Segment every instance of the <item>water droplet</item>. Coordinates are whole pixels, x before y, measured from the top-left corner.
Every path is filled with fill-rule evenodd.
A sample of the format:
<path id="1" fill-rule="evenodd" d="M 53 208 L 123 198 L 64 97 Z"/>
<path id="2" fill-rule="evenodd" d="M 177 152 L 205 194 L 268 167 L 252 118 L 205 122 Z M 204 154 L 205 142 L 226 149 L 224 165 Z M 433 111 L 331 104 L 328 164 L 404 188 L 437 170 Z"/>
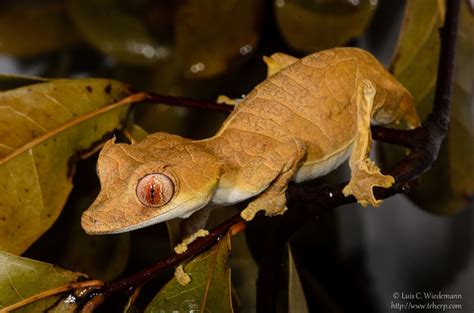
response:
<path id="1" fill-rule="evenodd" d="M 245 55 L 249 53 L 253 50 L 252 46 L 249 44 L 247 44 L 243 46 L 240 49 L 240 53 L 243 55 Z"/>
<path id="2" fill-rule="evenodd" d="M 276 0 L 275 4 L 276 4 L 277 7 L 281 7 L 280 8 L 285 6 L 285 0 Z"/>
<path id="3" fill-rule="evenodd" d="M 202 62 L 198 62 L 200 63 L 193 64 L 190 68 L 191 72 L 196 73 L 201 71 L 204 70 L 205 66 Z"/>
<path id="4" fill-rule="evenodd" d="M 64 298 L 64 303 L 68 304 L 72 304 L 76 303 L 76 297 L 72 295 L 68 295 L 66 298 L 65 300 Z"/>

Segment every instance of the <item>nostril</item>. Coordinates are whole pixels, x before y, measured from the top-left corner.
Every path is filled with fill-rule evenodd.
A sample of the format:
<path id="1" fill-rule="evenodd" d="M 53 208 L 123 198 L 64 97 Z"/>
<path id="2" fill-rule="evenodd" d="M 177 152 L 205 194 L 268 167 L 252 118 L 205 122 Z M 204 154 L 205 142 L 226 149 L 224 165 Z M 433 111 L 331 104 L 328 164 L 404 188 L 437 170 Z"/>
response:
<path id="1" fill-rule="evenodd" d="M 90 228 L 90 227 L 95 225 L 97 221 L 96 219 L 91 216 L 91 215 L 86 212 L 87 213 L 83 213 L 81 219 L 81 223 L 82 227 L 86 229 L 86 228 Z"/>

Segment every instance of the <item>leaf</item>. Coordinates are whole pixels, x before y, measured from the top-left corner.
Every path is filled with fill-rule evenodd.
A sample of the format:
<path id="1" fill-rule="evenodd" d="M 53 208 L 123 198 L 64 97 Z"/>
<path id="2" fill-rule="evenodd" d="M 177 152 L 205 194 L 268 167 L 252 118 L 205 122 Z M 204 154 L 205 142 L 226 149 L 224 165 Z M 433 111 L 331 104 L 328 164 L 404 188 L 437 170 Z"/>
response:
<path id="1" fill-rule="evenodd" d="M 112 57 L 119 62 L 133 65 L 144 66 L 152 65 L 167 58 L 170 54 L 170 47 L 162 43 L 158 43 L 149 33 L 145 26 L 144 22 L 121 8 L 118 0 L 92 0 L 88 1 L 76 0 L 69 0 L 69 9 L 73 20 L 82 34 L 92 45 L 103 53 Z"/>
<path id="2" fill-rule="evenodd" d="M 474 193 L 474 144 L 474 113 L 473 109 L 474 91 L 474 57 L 474 13 L 468 7 L 467 1 L 463 1 L 460 18 L 457 51 L 454 68 L 454 83 L 452 105 L 453 103 L 452 118 L 450 128 L 447 138 L 447 148 L 449 156 L 449 181 L 453 195 L 452 200 L 452 207 L 463 208 L 473 201 Z"/>
<path id="3" fill-rule="evenodd" d="M 8 2 L 8 4 L 0 4 L 0 52 L 22 57 L 33 57 L 39 54 L 51 52 L 79 43 L 81 39 L 67 15 L 64 1 L 21 1 L 20 3 Z"/>
<path id="4" fill-rule="evenodd" d="M 441 12 L 445 10 L 438 5 L 438 1 L 431 1 L 428 3 L 422 3 L 418 1 L 411 0 L 407 2 L 404 19 L 397 47 L 392 62 L 392 72 L 396 77 L 411 93 L 417 106 L 418 112 L 423 120 L 431 110 L 434 97 L 434 88 L 436 80 L 437 67 L 439 55 L 440 44 L 438 30 L 442 23 L 442 19 Z"/>
<path id="5" fill-rule="evenodd" d="M 326 1 L 319 0 L 315 1 L 301 0 L 288 1 L 282 0 L 274 0 L 274 9 L 276 21 L 281 34 L 288 45 L 293 49 L 307 53 L 312 53 L 316 51 L 339 46 L 346 44 L 349 40 L 359 36 L 367 27 L 376 8 L 376 1 L 362 0 L 357 2 L 344 0 Z"/>
<path id="6" fill-rule="evenodd" d="M 300 313 L 309 312 L 304 293 L 299 276 L 293 257 L 290 245 L 288 245 L 288 313 Z"/>
<path id="7" fill-rule="evenodd" d="M 185 76 L 191 78 L 208 78 L 216 76 L 226 71 L 229 67 L 237 64 L 248 58 L 255 51 L 259 36 L 259 23 L 264 5 L 264 0 L 230 0 L 226 1 L 214 0 L 188 0 L 178 8 L 175 23 L 175 37 L 177 54 L 181 57 Z"/>
<path id="8" fill-rule="evenodd" d="M 25 86 L 37 83 L 44 82 L 48 81 L 49 80 L 43 78 L 30 76 L 15 75 L 5 74 L 0 74 L 0 91 L 10 90 L 11 89 Z"/>
<path id="9" fill-rule="evenodd" d="M 243 312 L 256 311 L 256 294 L 257 292 L 256 285 L 248 282 L 256 282 L 258 275 L 258 267 L 250 252 L 246 238 L 246 234 L 242 233 L 232 237 L 232 253 L 229 259 L 228 263 L 232 270 L 232 290 L 234 294 L 234 298 L 238 296 L 240 307 Z M 220 214 L 216 211 L 222 211 L 222 216 L 225 210 L 217 210 L 213 213 L 213 217 Z M 238 210 L 234 209 L 233 212 L 239 212 Z M 231 208 L 227 207 L 226 210 Z"/>
<path id="10" fill-rule="evenodd" d="M 455 62 L 451 122 L 450 129 L 441 148 L 440 153 L 433 169 L 423 175 L 422 182 L 409 193 L 410 199 L 423 209 L 437 214 L 453 214 L 466 207 L 470 202 L 474 193 L 474 179 L 473 175 L 474 159 L 470 156 L 474 155 L 474 149 L 471 143 L 474 135 L 472 109 L 473 85 L 473 46 L 472 39 L 474 35 L 474 17 L 470 12 L 465 1 L 462 2 L 457 51 Z M 409 89 L 413 96 L 420 116 L 424 119 L 432 109 L 440 46 L 438 30 L 442 23 L 444 9 L 438 0 L 423 4 L 418 1 L 409 1 L 406 8 L 403 26 L 392 66 L 395 76 Z M 380 150 L 387 163 L 392 164 L 404 155 L 403 151 L 397 150 L 392 147 L 384 146 Z"/>
<path id="11" fill-rule="evenodd" d="M 128 124 L 125 130 L 126 134 L 130 137 L 129 139 L 137 142 L 142 141 L 148 134 L 145 130 L 138 125 L 136 124 Z"/>
<path id="12" fill-rule="evenodd" d="M 44 291 L 68 284 L 88 279 L 87 275 L 77 272 L 68 271 L 54 265 L 16 256 L 5 252 L 0 252 L 0 309 L 18 302 L 26 298 L 37 294 Z M 14 311 L 16 312 L 44 312 L 56 303 L 60 296 L 52 296 L 33 302 Z M 72 308 L 66 312 L 73 312 Z"/>
<path id="13" fill-rule="evenodd" d="M 125 269 L 129 260 L 130 250 L 130 233 L 125 233 L 114 236 L 91 236 L 86 234 L 79 223 L 82 214 L 90 205 L 93 201 L 99 188 L 99 180 L 89 177 L 96 174 L 95 169 L 96 159 L 92 158 L 78 165 L 78 171 L 74 181 L 79 182 L 78 187 L 73 189 L 63 210 L 64 212 L 49 230 L 27 250 L 23 256 L 41 260 L 88 274 L 96 279 L 107 281 L 117 278 Z"/>
<path id="14" fill-rule="evenodd" d="M 0 249 L 14 253 L 21 253 L 53 224 L 60 212 L 72 187 L 71 177 L 74 163 L 81 151 L 93 148 L 103 137 L 122 125 L 128 109 L 127 102 L 113 103 L 129 94 L 128 86 L 116 81 L 103 79 L 83 79 L 81 80 L 59 80 L 31 85 L 0 93 Z"/>
<path id="15" fill-rule="evenodd" d="M 180 285 L 174 277 L 162 288 L 147 307 L 145 313 L 162 312 L 191 312 L 232 312 L 231 294 L 230 285 L 230 270 L 226 264 L 227 259 L 230 252 L 230 234 L 228 234 L 222 238 L 208 251 L 201 254 L 189 262 L 184 268 L 185 272 L 189 274 L 192 280 L 188 285 L 184 286 Z"/>

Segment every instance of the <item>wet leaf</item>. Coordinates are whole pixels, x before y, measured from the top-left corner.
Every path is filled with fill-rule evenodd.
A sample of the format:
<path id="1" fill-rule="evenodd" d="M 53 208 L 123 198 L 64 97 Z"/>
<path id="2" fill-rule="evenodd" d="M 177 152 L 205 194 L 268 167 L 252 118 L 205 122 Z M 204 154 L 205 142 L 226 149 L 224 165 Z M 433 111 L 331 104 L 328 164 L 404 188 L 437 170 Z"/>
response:
<path id="1" fill-rule="evenodd" d="M 178 283 L 175 277 L 162 288 L 145 310 L 146 313 L 161 312 L 188 312 L 192 311 L 201 312 L 232 312 L 231 294 L 230 285 L 230 270 L 226 264 L 227 259 L 230 252 L 230 235 L 228 234 L 222 238 L 208 251 L 203 253 L 192 260 L 184 267 L 185 272 L 190 275 L 192 280 L 188 285 L 183 286 Z"/>
<path id="2" fill-rule="evenodd" d="M 351 39 L 358 37 L 365 29 L 369 23 L 375 10 L 377 1 L 362 0 L 358 1 L 337 0 L 333 1 L 321 0 L 312 1 L 306 0 L 274 0 L 274 11 L 278 27 L 284 39 L 289 46 L 294 49 L 302 52 L 309 53 L 346 44 Z"/>
<path id="3" fill-rule="evenodd" d="M 79 152 L 96 147 L 98 142 L 123 123 L 128 107 L 125 103 L 115 103 L 129 94 L 128 86 L 116 81 L 101 79 L 84 79 L 82 80 L 59 80 L 27 86 L 0 93 L 0 191 L 0 249 L 14 253 L 21 253 L 53 224 L 60 212 L 72 187 L 71 177 L 75 159 L 80 156 Z"/>
<path id="4" fill-rule="evenodd" d="M 63 1 L 56 1 L 22 1 L 16 4 L 12 1 L 0 3 L 0 53 L 4 53 L 22 57 L 29 57 L 44 53 L 52 52 L 81 42 L 81 39 L 74 26 L 69 19 L 65 5 Z"/>
<path id="5" fill-rule="evenodd" d="M 175 23 L 175 34 L 177 54 L 181 57 L 185 76 L 191 78 L 209 78 L 220 74 L 244 60 L 254 52 L 259 38 L 259 28 L 265 1 L 261 0 L 231 0 L 227 1 L 213 0 L 188 0 L 178 8 Z"/>
<path id="6" fill-rule="evenodd" d="M 170 54 L 170 47 L 165 44 L 157 42 L 148 31 L 143 21 L 139 18 L 131 14 L 124 8 L 120 6 L 120 1 L 116 0 L 93 0 L 89 1 L 75 0 L 69 0 L 69 9 L 73 20 L 86 40 L 103 53 L 110 56 L 119 62 L 133 65 L 144 66 L 152 65 L 167 58 Z"/>
<path id="7" fill-rule="evenodd" d="M 437 161 L 433 169 L 423 175 L 421 183 L 408 195 L 420 207 L 430 212 L 441 214 L 452 214 L 464 208 L 472 199 L 474 192 L 474 181 L 473 174 L 474 160 L 472 156 L 474 152 L 472 144 L 474 134 L 472 106 L 473 92 L 473 61 L 472 56 L 474 52 L 472 40 L 474 33 L 474 17 L 464 1 L 462 2 L 457 51 L 455 62 L 454 81 L 451 122 L 449 132 L 443 144 Z M 395 76 L 409 89 L 413 96 L 420 116 L 424 119 L 431 110 L 433 103 L 439 53 L 440 48 L 438 30 L 442 23 L 443 7 L 439 6 L 439 0 L 423 4 L 418 1 L 409 1 L 406 9 L 403 26 L 392 66 Z M 382 149 L 383 156 L 391 165 L 405 154 L 387 146 Z"/>
<path id="8" fill-rule="evenodd" d="M 76 282 L 88 279 L 88 277 L 82 273 L 65 270 L 54 265 L 20 257 L 4 252 L 0 252 L 0 309 L 18 302 L 26 298 L 57 287 Z M 44 312 L 49 308 L 53 306 L 60 296 L 51 296 L 31 303 L 13 312 Z M 74 312 L 74 307 L 62 305 L 62 312 Z"/>

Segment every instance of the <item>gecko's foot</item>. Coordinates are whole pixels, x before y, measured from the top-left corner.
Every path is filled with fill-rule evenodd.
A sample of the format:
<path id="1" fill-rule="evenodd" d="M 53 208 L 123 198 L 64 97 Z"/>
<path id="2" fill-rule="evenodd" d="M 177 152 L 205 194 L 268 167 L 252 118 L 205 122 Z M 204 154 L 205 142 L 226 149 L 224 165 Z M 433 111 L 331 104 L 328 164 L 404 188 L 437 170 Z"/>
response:
<path id="1" fill-rule="evenodd" d="M 284 194 L 274 195 L 270 198 L 267 193 L 267 195 L 262 195 L 258 197 L 254 200 L 241 212 L 241 216 L 244 220 L 248 221 L 252 220 L 259 211 L 265 211 L 265 215 L 268 216 L 282 215 L 287 210 L 286 203 L 286 198 Z"/>
<path id="2" fill-rule="evenodd" d="M 194 233 L 188 237 L 187 237 L 179 244 L 175 247 L 174 246 L 174 250 L 177 254 L 181 254 L 187 251 L 188 245 L 194 241 L 199 237 L 204 237 L 208 235 L 209 233 L 210 232 L 204 229 L 200 229 Z"/>
<path id="3" fill-rule="evenodd" d="M 190 283 L 191 282 L 191 278 L 184 270 L 183 265 L 179 265 L 175 270 L 175 272 L 174 274 L 177 280 L 180 285 L 184 286 Z"/>
<path id="4" fill-rule="evenodd" d="M 223 95 L 219 95 L 216 102 L 220 104 L 225 104 L 230 105 L 235 107 L 240 103 L 241 99 L 232 99 L 227 96 Z"/>
<path id="5" fill-rule="evenodd" d="M 343 189 L 343 193 L 345 196 L 354 195 L 359 203 L 364 207 L 368 205 L 379 206 L 383 201 L 375 199 L 373 192 L 373 187 L 377 186 L 379 187 L 388 188 L 392 186 L 395 181 L 393 177 L 389 175 L 384 175 L 380 173 L 380 169 L 376 166 L 374 162 L 367 158 L 366 160 L 359 162 L 357 170 L 353 172 L 349 184 Z"/>

